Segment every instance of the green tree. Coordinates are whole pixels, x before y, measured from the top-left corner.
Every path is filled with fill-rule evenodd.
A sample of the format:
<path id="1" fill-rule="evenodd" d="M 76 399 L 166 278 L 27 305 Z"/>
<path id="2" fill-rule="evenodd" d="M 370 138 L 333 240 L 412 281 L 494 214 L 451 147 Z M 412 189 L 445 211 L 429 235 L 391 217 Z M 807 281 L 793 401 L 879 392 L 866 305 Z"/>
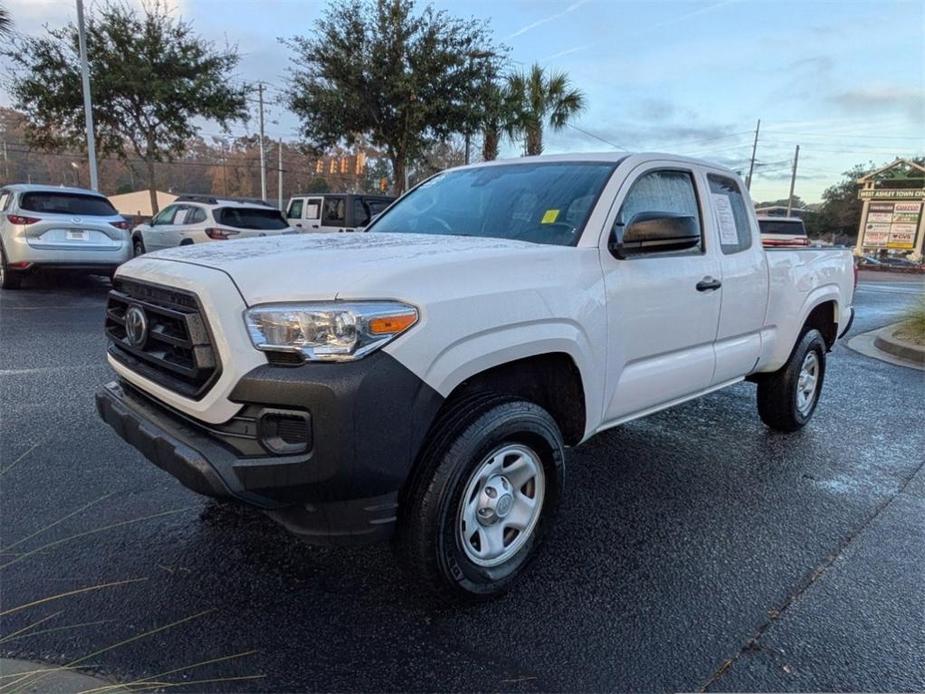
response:
<path id="1" fill-rule="evenodd" d="M 140 12 L 125 4 L 107 4 L 87 18 L 87 50 L 92 81 L 93 111 L 98 152 L 126 160 L 131 152 L 144 162 L 153 210 L 157 210 L 155 163 L 181 156 L 198 130 L 193 120 L 202 118 L 216 121 L 225 129 L 230 121 L 246 118 L 245 88 L 231 86 L 231 72 L 240 59 L 235 48 L 218 50 L 195 34 L 190 24 L 174 17 L 161 2 L 145 4 Z M 30 144 L 48 150 L 83 146 L 85 137 L 77 27 L 71 23 L 62 28 L 47 30 L 47 36 L 18 39 L 5 53 L 15 66 L 10 90 L 17 107 L 25 113 L 28 121 L 27 138 Z"/>
<path id="2" fill-rule="evenodd" d="M 327 193 L 331 191 L 331 188 L 326 178 L 322 176 L 314 176 L 309 182 L 305 189 L 305 193 Z"/>
<path id="3" fill-rule="evenodd" d="M 347 0 L 330 4 L 310 35 L 285 40 L 292 51 L 294 67 L 288 85 L 287 103 L 300 118 L 302 136 L 319 151 L 337 145 L 352 146 L 363 136 L 391 161 L 395 192 L 403 192 L 407 166 L 432 144 L 454 133 L 466 132 L 473 119 L 474 86 L 498 71 L 500 58 L 491 41 L 487 25 L 481 21 L 456 19 L 428 5 L 419 11 L 414 0 Z"/>
<path id="4" fill-rule="evenodd" d="M 518 73 L 509 78 L 509 89 L 514 99 L 519 105 L 519 113 L 515 128 L 525 138 L 526 155 L 538 155 L 543 153 L 543 131 L 547 125 L 554 130 L 560 130 L 585 108 L 586 100 L 585 95 L 579 90 L 573 88 L 566 74 L 562 72 L 548 72 L 538 64 L 534 64 L 527 73 Z"/>

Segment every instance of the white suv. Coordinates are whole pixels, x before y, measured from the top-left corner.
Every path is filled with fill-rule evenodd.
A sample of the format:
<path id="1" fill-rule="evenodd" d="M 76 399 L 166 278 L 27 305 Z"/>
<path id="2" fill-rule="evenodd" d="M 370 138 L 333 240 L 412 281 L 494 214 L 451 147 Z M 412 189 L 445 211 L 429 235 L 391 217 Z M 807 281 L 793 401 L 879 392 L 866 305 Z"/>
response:
<path id="1" fill-rule="evenodd" d="M 286 233 L 295 233 L 279 210 L 267 203 L 259 200 L 226 198 L 221 198 L 205 195 L 183 195 L 162 210 L 148 223 L 137 226 L 132 233 L 134 255 L 179 246 L 215 241 L 270 236 Z"/>

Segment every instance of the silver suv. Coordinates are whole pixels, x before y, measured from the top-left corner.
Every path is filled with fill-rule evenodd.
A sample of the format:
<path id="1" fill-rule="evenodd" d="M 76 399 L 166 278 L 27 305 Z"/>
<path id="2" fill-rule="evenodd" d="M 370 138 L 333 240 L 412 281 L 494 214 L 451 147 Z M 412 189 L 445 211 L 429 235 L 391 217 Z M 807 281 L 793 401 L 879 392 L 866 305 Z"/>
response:
<path id="1" fill-rule="evenodd" d="M 0 288 L 17 289 L 26 274 L 37 269 L 74 269 L 111 276 L 117 266 L 131 258 L 130 225 L 115 209 L 106 197 L 96 192 L 82 189 L 25 184 L 13 184 L 0 188 Z"/>
<path id="2" fill-rule="evenodd" d="M 206 195 L 183 195 L 159 212 L 149 223 L 137 226 L 132 232 L 135 257 L 143 253 L 172 247 L 219 240 L 240 239 L 289 233 L 295 233 L 280 211 L 271 205 L 260 200 L 225 198 Z"/>

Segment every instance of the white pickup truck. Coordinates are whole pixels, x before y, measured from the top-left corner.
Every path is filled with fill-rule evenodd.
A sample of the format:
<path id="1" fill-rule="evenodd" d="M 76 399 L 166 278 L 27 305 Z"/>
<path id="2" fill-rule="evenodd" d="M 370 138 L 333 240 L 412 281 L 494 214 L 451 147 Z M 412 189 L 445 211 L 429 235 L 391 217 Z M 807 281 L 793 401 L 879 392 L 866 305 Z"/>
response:
<path id="1" fill-rule="evenodd" d="M 106 311 L 109 362 L 119 378 L 97 393 L 98 412 L 123 438 L 195 492 L 250 503 L 311 542 L 356 542 L 393 537 L 399 558 L 422 582 L 457 595 L 483 597 L 500 593 L 518 576 L 549 529 L 563 486 L 565 450 L 602 431 L 746 379 L 757 384 L 758 415 L 772 429 L 791 432 L 808 423 L 820 397 L 828 353 L 851 324 L 854 277 L 849 250 L 764 250 L 749 195 L 738 175 L 709 163 L 666 155 L 581 155 L 499 161 L 446 171 L 422 183 L 390 207 L 364 234 L 276 237 L 172 249 L 134 259 L 119 269 Z"/>

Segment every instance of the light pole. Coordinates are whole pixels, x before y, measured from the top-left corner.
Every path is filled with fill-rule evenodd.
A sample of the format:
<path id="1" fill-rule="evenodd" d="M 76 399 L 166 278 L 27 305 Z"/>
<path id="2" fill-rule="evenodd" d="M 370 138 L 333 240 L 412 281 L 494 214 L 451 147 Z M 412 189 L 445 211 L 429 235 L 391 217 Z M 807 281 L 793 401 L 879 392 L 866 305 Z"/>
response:
<path id="1" fill-rule="evenodd" d="M 95 135 L 92 111 L 89 70 L 87 57 L 86 36 L 83 7 L 83 0 L 76 0 L 78 24 L 79 49 L 86 130 L 88 159 L 90 176 L 90 188 L 98 191 L 98 177 L 95 144 Z"/>

